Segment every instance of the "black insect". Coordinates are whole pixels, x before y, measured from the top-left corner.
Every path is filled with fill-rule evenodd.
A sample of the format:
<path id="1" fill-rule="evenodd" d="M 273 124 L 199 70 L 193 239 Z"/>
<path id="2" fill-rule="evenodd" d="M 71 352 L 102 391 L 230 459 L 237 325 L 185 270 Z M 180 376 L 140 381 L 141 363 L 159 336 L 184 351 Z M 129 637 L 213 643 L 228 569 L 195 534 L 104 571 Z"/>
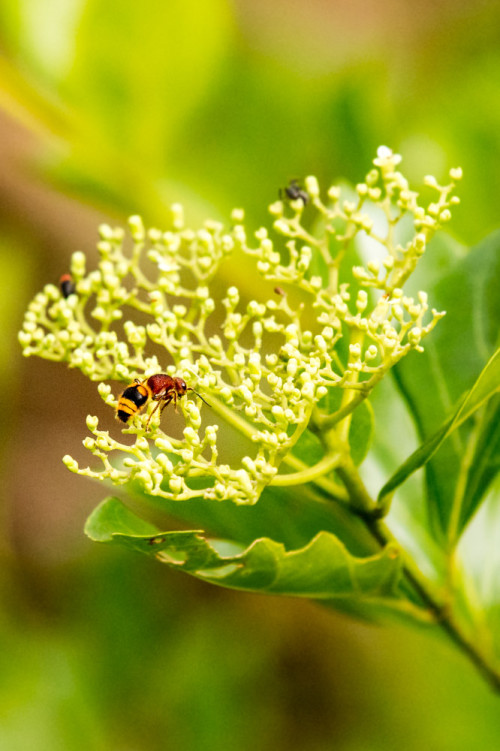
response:
<path id="1" fill-rule="evenodd" d="M 289 182 L 288 186 L 283 189 L 280 189 L 280 198 L 283 198 L 283 192 L 288 200 L 302 200 L 304 207 L 309 201 L 310 197 L 306 190 L 302 188 L 296 179 L 294 179 Z"/>

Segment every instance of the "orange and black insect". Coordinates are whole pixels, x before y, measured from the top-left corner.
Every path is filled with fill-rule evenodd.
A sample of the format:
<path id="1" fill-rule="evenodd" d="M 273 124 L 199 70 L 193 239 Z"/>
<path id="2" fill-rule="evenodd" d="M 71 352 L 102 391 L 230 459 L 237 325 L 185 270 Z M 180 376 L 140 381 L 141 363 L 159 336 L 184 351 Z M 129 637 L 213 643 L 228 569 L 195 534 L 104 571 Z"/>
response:
<path id="1" fill-rule="evenodd" d="M 282 190 L 280 188 L 280 197 L 281 199 L 283 192 L 289 200 L 294 200 L 301 199 L 304 206 L 309 202 L 310 197 L 306 190 L 300 186 L 297 180 L 293 178 L 290 182 L 288 186 Z"/>
<path id="2" fill-rule="evenodd" d="M 71 275 L 67 273 L 61 276 L 59 283 L 62 294 L 64 298 L 68 298 L 71 294 L 75 294 L 76 288 Z"/>
<path id="3" fill-rule="evenodd" d="M 178 399 L 185 395 L 188 391 L 192 391 L 207 404 L 206 400 L 192 388 L 188 386 L 182 378 L 160 373 L 151 376 L 141 381 L 137 379 L 126 388 L 119 398 L 116 415 L 122 422 L 127 423 L 144 408 L 150 399 L 158 403 L 149 416 L 146 426 L 146 430 L 153 415 L 161 404 L 160 414 L 172 400 L 176 406 Z"/>

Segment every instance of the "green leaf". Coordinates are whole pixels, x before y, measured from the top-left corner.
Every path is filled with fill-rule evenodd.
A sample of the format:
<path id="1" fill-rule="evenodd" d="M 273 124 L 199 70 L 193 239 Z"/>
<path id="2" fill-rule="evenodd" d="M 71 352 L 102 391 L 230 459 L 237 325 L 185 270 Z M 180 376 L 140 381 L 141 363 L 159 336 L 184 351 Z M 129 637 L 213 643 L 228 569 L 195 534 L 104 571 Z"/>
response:
<path id="1" fill-rule="evenodd" d="M 464 527 L 470 519 L 487 492 L 492 482 L 500 469 L 500 397 L 494 396 L 488 404 L 488 408 L 484 410 L 483 421 L 478 427 L 480 427 L 479 435 L 476 443 L 467 478 L 467 485 L 463 496 L 459 522 L 460 528 Z"/>
<path id="2" fill-rule="evenodd" d="M 196 9 L 180 0 L 149 4 L 146 12 L 140 4 L 128 1 L 121 4 L 120 13 L 96 0 L 87 0 L 78 30 L 73 63 L 64 80 L 64 87 L 81 121 L 82 138 L 74 145 L 68 162 L 58 167 L 61 178 L 78 184 L 81 179 L 93 196 L 99 188 L 104 198 L 109 190 L 114 202 L 120 202 L 127 211 L 131 208 L 130 185 L 134 184 L 135 212 L 156 212 L 171 199 L 164 177 L 170 173 L 170 160 L 177 138 L 185 132 L 186 120 L 210 93 L 217 79 L 225 57 L 230 33 L 229 10 L 226 0 L 217 0 L 209 4 L 199 4 Z"/>
<path id="3" fill-rule="evenodd" d="M 226 0 L 220 0 L 195 6 L 176 0 L 165 3 L 149 3 L 147 8 L 130 0 L 123 0 L 118 14 L 112 6 L 93 0 L 45 4 L 40 2 L 12 2 L 8 1 L 0 12 L 0 36 L 19 64 L 0 63 L 0 100 L 14 116 L 20 117 L 39 133 L 57 137 L 60 142 L 48 140 L 44 163 L 51 179 L 83 198 L 125 213 L 141 213 L 157 222 L 173 199 L 193 202 L 195 211 L 200 209 L 201 200 L 177 183 L 172 174 L 172 161 L 177 158 L 178 141 L 188 137 L 186 123 L 213 93 L 224 67 L 232 34 L 230 7 Z"/>
<path id="4" fill-rule="evenodd" d="M 145 494 L 136 484 L 127 487 L 134 499 L 133 506 L 141 515 L 147 515 L 157 527 L 171 526 L 173 518 L 185 525 L 208 530 L 210 536 L 233 540 L 243 545 L 248 545 L 258 537 L 269 537 L 282 543 L 289 549 L 304 546 L 320 531 L 328 531 L 338 537 L 353 554 L 361 556 L 371 555 L 379 549 L 378 544 L 359 516 L 353 514 L 349 509 L 338 503 L 333 502 L 319 491 L 307 485 L 282 487 L 269 486 L 264 490 L 257 504 L 247 505 L 236 505 L 231 500 L 222 501 L 193 498 L 187 502 L 171 501 Z"/>
<path id="5" fill-rule="evenodd" d="M 157 530 L 155 526 L 141 519 L 115 498 L 111 498 L 102 502 L 94 511 L 87 520 L 85 527 L 85 532 L 93 541 L 100 542 L 112 542 L 112 534 L 119 533 L 126 535 L 140 534 L 145 535 L 155 535 Z"/>
<path id="6" fill-rule="evenodd" d="M 250 591 L 325 599 L 352 597 L 358 599 L 364 597 L 394 597 L 401 572 L 401 561 L 398 546 L 388 545 L 380 553 L 364 558 L 353 556 L 336 536 L 328 532 L 319 532 L 307 545 L 288 552 L 283 544 L 267 538 L 256 539 L 247 547 L 227 541 L 207 539 L 200 530 L 161 532 L 129 511 L 117 498 L 108 498 L 99 505 L 88 519 L 85 532 L 93 540 L 121 545 L 133 550 L 153 556 L 170 566 L 187 572 L 205 581 L 227 587 Z"/>
<path id="7" fill-rule="evenodd" d="M 396 379 L 411 412 L 424 445 L 423 460 L 418 466 L 425 465 L 426 500 L 431 529 L 437 541 L 447 549 L 456 534 L 460 533 L 481 500 L 477 494 L 480 488 L 486 490 L 487 484 L 476 476 L 474 481 L 477 491 L 466 512 L 457 508 L 457 499 L 464 508 L 470 502 L 463 498 L 463 485 L 467 478 L 470 441 L 481 441 L 482 422 L 473 428 L 470 423 L 454 429 L 450 440 L 441 440 L 465 392 L 472 388 L 485 364 L 498 347 L 498 334 L 500 327 L 500 298 L 498 291 L 500 280 L 500 233 L 496 232 L 462 258 L 460 249 L 449 247 L 440 249 L 437 260 L 433 261 L 431 244 L 428 252 L 431 269 L 430 276 L 436 283 L 428 284 L 421 271 L 417 284 L 419 288 L 428 289 L 431 305 L 448 313 L 425 343 L 425 352 L 412 354 L 399 364 L 395 370 Z M 429 447 L 434 441 L 437 447 L 430 459 L 427 455 Z M 388 484 L 395 488 L 400 483 L 393 476 Z M 381 496 L 391 491 L 386 487 L 381 490 Z"/>
<path id="8" fill-rule="evenodd" d="M 422 444 L 403 464 L 383 487 L 379 494 L 379 502 L 383 503 L 386 496 L 390 494 L 412 474 L 421 467 L 427 463 L 438 450 L 443 442 L 494 395 L 500 390 L 500 349 L 498 349 L 485 367 L 471 390 L 451 419 Z M 481 498 L 477 491 L 478 487 L 486 487 L 480 473 L 480 468 L 476 467 L 474 472 L 475 480 L 471 480 L 471 487 L 468 498 L 466 520 L 470 517 Z M 450 521 L 454 518 L 464 520 L 464 515 L 455 503 L 462 503 L 463 499 L 458 498 L 450 510 Z M 493 466 L 497 466 L 498 462 L 492 464 L 487 461 L 486 466 L 490 475 Z"/>
<path id="9" fill-rule="evenodd" d="M 302 434 L 293 449 L 293 455 L 295 456 L 309 466 L 312 466 L 316 464 L 323 458 L 325 451 L 317 435 L 306 429 Z"/>

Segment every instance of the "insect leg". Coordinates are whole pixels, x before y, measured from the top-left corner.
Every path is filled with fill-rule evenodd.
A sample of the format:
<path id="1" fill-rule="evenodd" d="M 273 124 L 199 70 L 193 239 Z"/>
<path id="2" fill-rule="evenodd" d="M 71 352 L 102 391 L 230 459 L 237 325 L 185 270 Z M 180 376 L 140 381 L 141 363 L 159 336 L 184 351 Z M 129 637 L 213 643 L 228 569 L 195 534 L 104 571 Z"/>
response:
<path id="1" fill-rule="evenodd" d="M 167 405 L 171 402 L 174 397 L 172 394 L 164 399 L 164 403 L 162 405 L 160 412 L 160 416 Z"/>
<path id="2" fill-rule="evenodd" d="M 146 424 L 146 432 L 149 428 L 149 425 L 152 417 L 157 410 L 161 403 L 158 399 L 157 403 L 149 416 L 149 417 Z"/>

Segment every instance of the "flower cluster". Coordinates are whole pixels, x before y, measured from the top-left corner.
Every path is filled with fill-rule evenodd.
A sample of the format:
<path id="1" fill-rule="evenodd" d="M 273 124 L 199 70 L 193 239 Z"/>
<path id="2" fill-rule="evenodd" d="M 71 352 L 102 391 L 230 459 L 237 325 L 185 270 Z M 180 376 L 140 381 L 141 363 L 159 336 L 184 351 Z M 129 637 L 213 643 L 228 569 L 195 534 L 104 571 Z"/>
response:
<path id="1" fill-rule="evenodd" d="M 147 493 L 181 501 L 195 496 L 255 503 L 266 484 L 278 481 L 278 468 L 283 460 L 299 472 L 306 467 L 292 454 L 295 445 L 307 427 L 337 433 L 343 440 L 351 413 L 389 369 L 412 349 L 421 349 L 421 342 L 443 314 L 428 308 L 427 295 L 420 291 L 416 300 L 404 294 L 403 287 L 435 231 L 450 218 L 450 207 L 458 201 L 451 193 L 461 171 L 450 171 L 451 184 L 440 187 L 432 177 L 425 182 L 436 191 L 436 200 L 424 208 L 397 167 L 400 157 L 382 146 L 365 181 L 356 186 L 356 199 L 345 198 L 337 185 L 330 188 L 323 200 L 316 178 L 307 177 L 301 197 L 271 204 L 272 229 L 261 228 L 249 238 L 241 209 L 233 212 L 231 230 L 212 220 L 196 231 L 185 227 L 181 206 L 173 205 L 170 230 L 145 229 L 139 216 L 129 219 L 131 243 L 124 230 L 101 226 L 98 268 L 87 273 L 85 256 L 78 251 L 72 255 L 71 274 L 76 292 L 65 297 L 55 285 L 47 285 L 30 304 L 19 337 L 25 354 L 65 362 L 100 382 L 98 390 L 105 403 L 116 409 L 117 402 L 105 380 L 115 379 L 125 383 L 161 372 L 182 377 L 206 398 L 215 413 L 249 439 L 249 448 L 236 467 L 221 462 L 217 447 L 217 423 L 204 426 L 196 398 L 179 400 L 186 424 L 181 438 L 170 437 L 160 428 L 159 410 L 146 431 L 147 413 L 135 416 L 122 432 L 135 436 L 134 444 L 121 443 L 100 428 L 96 416 L 86 421 L 93 436 L 83 443 L 102 463 L 97 469 L 81 468 L 68 456 L 65 464 L 75 472 L 120 484 L 136 481 Z M 258 273 L 275 288 L 271 299 L 243 301 L 239 289 L 232 285 L 220 295 L 213 279 L 227 256 L 240 252 L 255 259 Z M 373 255 L 365 264 L 346 269 L 345 255 L 360 238 L 370 238 Z M 327 396 L 332 388 L 341 389 L 340 405 L 331 413 Z M 407 217 L 411 217 L 414 233 L 402 245 L 400 226 L 408 227 Z"/>

